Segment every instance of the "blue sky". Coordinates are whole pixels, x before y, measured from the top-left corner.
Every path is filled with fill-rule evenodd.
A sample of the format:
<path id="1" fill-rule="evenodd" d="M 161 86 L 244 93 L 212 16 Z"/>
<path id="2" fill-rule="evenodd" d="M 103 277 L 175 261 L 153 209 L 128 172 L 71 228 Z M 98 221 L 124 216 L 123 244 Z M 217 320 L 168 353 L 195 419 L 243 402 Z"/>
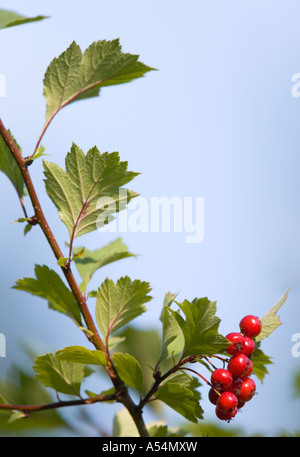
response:
<path id="1" fill-rule="evenodd" d="M 51 160 L 62 165 L 73 141 L 85 151 L 96 144 L 100 151 L 119 151 L 122 159 L 128 161 L 130 169 L 142 173 L 131 186 L 149 201 L 153 197 L 203 197 L 205 202 L 204 240 L 197 244 L 186 244 L 183 233 L 124 233 L 122 238 L 131 251 L 142 255 L 137 260 L 128 259 L 105 269 L 104 274 L 115 279 L 125 274 L 151 282 L 154 299 L 148 306 L 149 311 L 136 322 L 141 327 L 158 326 L 158 319 L 165 291 L 178 292 L 181 299 L 206 296 L 217 301 L 218 315 L 222 320 L 220 329 L 224 334 L 237 329 L 240 318 L 247 313 L 262 315 L 291 287 L 288 301 L 279 314 L 284 324 L 263 344 L 262 349 L 275 360 L 269 375 L 258 388 L 259 394 L 234 423 L 253 431 L 262 430 L 267 434 L 280 429 L 295 430 L 300 427 L 299 403 L 291 397 L 292 371 L 300 367 L 300 359 L 292 356 L 292 335 L 300 332 L 299 289 L 300 254 L 299 235 L 300 231 L 299 202 L 300 99 L 292 96 L 292 75 L 300 72 L 299 2 L 290 1 L 288 7 L 282 2 L 200 0 L 152 2 L 124 1 L 47 2 L 10 0 L 2 2 L 0 7 L 14 10 L 27 16 L 42 14 L 51 16 L 47 21 L 1 31 L 0 72 L 6 76 L 6 98 L 0 98 L 1 117 L 5 125 L 11 129 L 27 156 L 32 152 L 44 122 L 45 102 L 42 95 L 44 73 L 52 58 L 59 55 L 74 40 L 84 49 L 95 40 L 119 38 L 124 51 L 139 54 L 142 62 L 159 69 L 130 84 L 104 88 L 98 98 L 76 103 L 61 112 L 47 131 L 43 143 Z M 16 196 L 7 179 L 2 175 L 0 181 L 1 203 L 1 249 L 4 267 L 1 277 L 3 299 L 0 308 L 0 332 L 5 334 L 7 342 L 7 357 L 0 360 L 0 371 L 4 372 L 17 356 L 19 341 L 31 339 L 49 351 L 68 345 L 85 343 L 69 322 L 46 309 L 46 305 L 34 298 L 10 289 L 16 279 L 33 274 L 33 264 L 48 263 L 50 250 L 38 229 L 22 239 L 22 227 L 9 222 L 21 216 Z M 41 163 L 37 163 L 32 174 L 55 234 L 62 245 L 67 238 L 66 228 L 60 224 L 55 211 L 43 188 Z M 88 248 L 100 247 L 115 238 L 114 234 L 100 234 L 95 232 L 84 239 Z M 203 387 L 204 407 L 207 419 L 214 418 L 213 409 L 206 401 Z M 93 286 L 103 279 L 99 276 Z"/>

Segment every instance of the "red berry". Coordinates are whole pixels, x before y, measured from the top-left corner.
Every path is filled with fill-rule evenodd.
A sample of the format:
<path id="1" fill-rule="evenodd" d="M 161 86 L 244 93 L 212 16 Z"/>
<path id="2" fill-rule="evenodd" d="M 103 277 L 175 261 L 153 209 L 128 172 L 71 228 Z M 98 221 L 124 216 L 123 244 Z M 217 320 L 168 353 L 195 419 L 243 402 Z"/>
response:
<path id="1" fill-rule="evenodd" d="M 220 395 L 218 394 L 214 388 L 211 388 L 209 391 L 208 396 L 209 400 L 212 404 L 216 405 L 218 399 Z"/>
<path id="2" fill-rule="evenodd" d="M 220 420 L 224 420 L 229 421 L 236 415 L 238 409 L 236 407 L 229 411 L 225 412 L 224 412 L 217 407 L 219 406 L 216 406 L 215 411 L 216 415 Z"/>
<path id="3" fill-rule="evenodd" d="M 237 379 L 234 379 L 231 385 L 227 390 L 238 396 L 239 391 L 243 382 L 244 381 L 240 378 L 235 378 Z"/>
<path id="4" fill-rule="evenodd" d="M 248 366 L 246 370 L 246 371 L 242 377 L 242 379 L 244 379 L 250 376 L 251 376 L 253 368 L 253 364 L 251 360 L 249 359 L 248 359 L 249 361 Z"/>
<path id="5" fill-rule="evenodd" d="M 262 328 L 260 320 L 256 316 L 252 315 L 246 315 L 240 322 L 240 329 L 243 335 L 248 336 L 252 338 L 258 336 L 261 331 Z"/>
<path id="6" fill-rule="evenodd" d="M 229 354 L 234 355 L 242 351 L 242 350 L 244 346 L 244 338 L 242 334 L 241 333 L 233 332 L 232 332 L 228 334 L 227 333 L 226 337 L 231 343 L 226 349 L 226 350 Z"/>
<path id="7" fill-rule="evenodd" d="M 238 400 L 238 402 L 237 409 L 238 409 L 242 408 L 245 404 L 246 403 L 240 400 Z"/>
<path id="8" fill-rule="evenodd" d="M 253 339 L 247 336 L 244 336 L 244 346 L 242 350 L 243 353 L 247 356 L 249 356 L 254 352 L 255 348 L 255 343 Z"/>
<path id="9" fill-rule="evenodd" d="M 252 371 L 252 369 L 251 362 L 248 357 L 244 354 L 240 353 L 231 357 L 228 363 L 228 369 L 232 374 L 233 376 L 237 377 L 241 377 L 245 375 L 248 371 L 250 366 Z"/>
<path id="10" fill-rule="evenodd" d="M 250 401 L 255 394 L 256 390 L 256 385 L 252 378 L 246 378 L 242 383 L 242 384 L 237 395 L 239 401 L 246 402 Z"/>
<path id="11" fill-rule="evenodd" d="M 232 393 L 228 391 L 224 391 L 219 397 L 216 404 L 217 407 L 224 412 L 228 412 L 234 408 L 238 405 L 238 398 Z"/>
<path id="12" fill-rule="evenodd" d="M 214 371 L 211 376 L 211 384 L 218 390 L 225 390 L 229 388 L 232 383 L 233 379 L 232 374 L 231 372 L 225 369 L 217 368 L 219 369 L 214 370 Z"/>

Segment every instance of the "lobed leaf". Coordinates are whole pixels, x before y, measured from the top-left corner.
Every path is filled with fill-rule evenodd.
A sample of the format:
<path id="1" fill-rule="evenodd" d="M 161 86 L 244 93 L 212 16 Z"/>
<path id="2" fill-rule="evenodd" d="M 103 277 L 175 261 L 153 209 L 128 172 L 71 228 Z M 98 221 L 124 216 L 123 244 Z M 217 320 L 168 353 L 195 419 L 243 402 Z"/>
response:
<path id="1" fill-rule="evenodd" d="M 57 391 L 66 394 L 75 395 L 80 397 L 80 389 L 81 383 L 85 375 L 85 366 L 81 363 L 75 363 L 68 361 L 58 359 L 54 354 L 48 353 L 35 359 L 34 371 L 36 372 L 36 377 L 44 386 L 52 388 Z"/>
<path id="2" fill-rule="evenodd" d="M 85 288 L 95 272 L 99 269 L 106 265 L 119 260 L 130 257 L 135 257 L 135 255 L 129 252 L 127 246 L 123 243 L 121 237 L 112 242 L 102 248 L 92 251 L 85 248 L 81 256 L 75 258 L 75 263 L 78 271 L 84 284 Z M 82 251 L 82 247 L 74 248 L 75 255 Z"/>
<path id="3" fill-rule="evenodd" d="M 178 303 L 178 305 L 185 315 L 186 319 L 183 318 L 178 311 L 173 311 L 170 307 L 169 309 L 179 325 L 184 335 L 184 347 L 182 357 L 186 357 L 190 355 L 207 356 L 222 352 L 225 350 L 228 345 L 228 340 L 220 334 L 218 332 L 220 320 L 215 314 L 216 312 L 216 302 L 212 302 L 205 298 L 196 298 L 191 302 L 186 300 L 182 303 Z"/>
<path id="4" fill-rule="evenodd" d="M 112 333 L 119 329 L 145 311 L 144 303 L 149 301 L 153 298 L 147 294 L 151 291 L 149 283 L 138 280 L 131 281 L 131 279 L 127 276 L 119 279 L 116 284 L 111 279 L 106 279 L 99 288 L 97 293 L 96 310 L 96 319 L 100 330 L 106 338 Z"/>
<path id="5" fill-rule="evenodd" d="M 102 351 L 96 350 L 90 350 L 84 347 L 80 346 L 71 346 L 60 350 L 56 352 L 55 356 L 58 360 L 62 360 L 71 362 L 75 363 L 92 364 L 106 366 L 106 360 L 105 355 Z"/>
<path id="6" fill-rule="evenodd" d="M 141 77 L 147 72 L 153 69 L 138 61 L 139 56 L 123 53 L 118 39 L 110 41 L 103 40 L 92 43 L 89 47 L 83 54 L 79 46 L 73 41 L 67 50 L 62 53 L 58 58 L 54 58 L 48 67 L 45 74 L 44 81 L 44 96 L 47 102 L 45 125 L 47 125 L 60 109 L 72 102 L 86 98 L 98 96 L 101 87 L 117 84 L 125 83 L 137 78 Z"/>
<path id="7" fill-rule="evenodd" d="M 275 305 L 266 313 L 264 314 L 260 320 L 261 321 L 262 329 L 260 333 L 255 339 L 256 343 L 267 337 L 282 324 L 280 317 L 276 314 L 285 302 L 287 298 L 290 289 L 288 289 Z"/>
<path id="8" fill-rule="evenodd" d="M 203 411 L 199 403 L 199 399 L 197 395 L 190 389 L 186 387 L 180 383 L 174 382 L 167 382 L 160 387 L 156 393 L 155 397 L 160 400 L 187 419 L 192 422 L 197 423 L 199 419 L 203 419 Z"/>
<path id="9" fill-rule="evenodd" d="M 251 360 L 253 364 L 253 372 L 261 382 L 263 382 L 265 375 L 268 374 L 268 369 L 267 371 L 266 365 L 273 364 L 273 363 L 270 357 L 265 354 L 261 349 L 257 348 L 256 348 L 251 358 Z"/>
<path id="10" fill-rule="evenodd" d="M 192 422 L 197 423 L 199 419 L 203 419 L 203 411 L 199 403 L 201 395 L 198 389 L 201 385 L 198 379 L 190 375 L 183 371 L 177 372 L 167 378 L 161 385 L 155 396 L 187 419 Z"/>
<path id="11" fill-rule="evenodd" d="M 162 346 L 160 358 L 160 362 L 176 355 L 182 352 L 184 347 L 184 338 L 180 326 L 177 321 L 175 317 L 169 309 L 169 307 L 175 298 L 176 294 L 167 293 L 165 297 L 163 308 L 160 319 L 161 319 L 162 323 L 163 330 L 162 335 Z"/>
<path id="12" fill-rule="evenodd" d="M 167 383 L 170 382 L 175 383 L 173 382 L 178 383 L 186 387 L 192 391 L 194 396 L 197 400 L 200 400 L 201 396 L 200 391 L 198 390 L 201 386 L 199 379 L 195 377 L 190 375 L 184 371 L 182 370 L 181 372 L 177 372 L 169 376 L 162 384 L 162 385 Z"/>
<path id="13" fill-rule="evenodd" d="M 61 220 L 68 228 L 70 240 L 99 228 L 112 220 L 113 214 L 124 209 L 126 205 L 136 194 L 120 187 L 133 179 L 138 174 L 127 170 L 127 162 L 121 162 L 117 152 L 110 153 L 106 152 L 101 154 L 96 147 L 89 150 L 86 155 L 79 147 L 73 144 L 70 152 L 65 159 L 66 171 L 54 163 L 43 161 L 44 167 L 46 191 L 56 207 Z"/>
<path id="14" fill-rule="evenodd" d="M 127 353 L 126 354 L 122 353 L 114 353 L 112 357 L 113 362 L 116 368 L 118 374 L 125 384 L 140 392 L 144 391 L 143 390 L 143 376 L 142 369 L 138 361 L 131 355 Z"/>
<path id="15" fill-rule="evenodd" d="M 29 293 L 43 298 L 47 300 L 49 304 L 49 307 L 70 317 L 79 325 L 81 325 L 81 315 L 78 306 L 72 293 L 67 287 L 56 272 L 45 266 L 35 265 L 35 274 L 36 278 L 27 278 L 19 279 L 13 287 L 15 289 L 25 291 Z"/>

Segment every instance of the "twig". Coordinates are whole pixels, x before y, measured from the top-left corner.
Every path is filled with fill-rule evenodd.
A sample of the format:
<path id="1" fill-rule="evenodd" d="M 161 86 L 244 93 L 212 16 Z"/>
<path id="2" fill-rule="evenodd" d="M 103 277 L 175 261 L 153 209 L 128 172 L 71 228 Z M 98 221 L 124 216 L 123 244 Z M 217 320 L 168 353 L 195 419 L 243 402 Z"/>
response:
<path id="1" fill-rule="evenodd" d="M 116 394 L 108 394 L 106 395 L 100 395 L 84 399 L 64 401 L 60 401 L 51 403 L 38 404 L 34 405 L 9 404 L 3 403 L 5 404 L 0 404 L 0 410 L 11 410 L 24 412 L 24 414 L 28 415 L 33 412 L 43 411 L 45 410 L 56 409 L 64 407 L 84 405 L 116 400 Z"/>

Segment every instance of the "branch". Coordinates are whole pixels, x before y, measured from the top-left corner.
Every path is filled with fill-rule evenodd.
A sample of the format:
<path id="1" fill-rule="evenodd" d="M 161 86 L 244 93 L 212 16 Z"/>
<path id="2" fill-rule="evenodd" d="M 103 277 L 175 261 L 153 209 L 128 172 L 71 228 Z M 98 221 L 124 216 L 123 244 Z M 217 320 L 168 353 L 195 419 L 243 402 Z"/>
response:
<path id="1" fill-rule="evenodd" d="M 104 345 L 88 308 L 85 296 L 83 295 L 69 266 L 66 268 L 62 266 L 62 270 L 73 294 L 78 304 L 80 311 L 91 334 L 85 333 L 86 337 L 93 343 L 96 349 L 100 350 L 106 354 L 107 366 L 105 367 L 115 388 L 117 401 L 121 402 L 128 410 L 134 421 L 141 436 L 147 437 L 148 433 L 142 416 L 142 412 L 138 405 L 136 406 L 129 394 L 126 386 L 119 377 L 111 360 L 109 354 Z M 18 165 L 24 180 L 35 214 L 36 221 L 40 226 L 57 260 L 64 256 L 48 224 L 43 212 L 28 170 L 29 160 L 24 158 L 0 119 L 0 133 L 7 144 L 12 154 Z M 70 406 L 71 402 L 59 402 L 59 406 Z M 6 405 L 0 405 L 3 409 L 17 409 Z M 50 408 L 45 405 L 40 405 L 39 408 L 46 409 Z M 76 400 L 74 404 L 83 404 L 81 400 Z M 21 411 L 23 406 L 27 412 L 29 407 L 19 405 Z M 33 410 L 38 407 L 32 405 Z M 88 402 L 91 402 L 89 398 Z"/>
<path id="2" fill-rule="evenodd" d="M 0 119 L 0 133 L 7 144 L 12 154 L 18 165 L 22 175 L 33 207 L 35 212 L 36 221 L 40 226 L 57 260 L 64 256 L 48 224 L 43 212 L 33 184 L 28 169 L 27 160 L 23 158 L 19 150 Z M 92 332 L 92 336 L 86 334 L 88 338 L 92 341 L 96 348 L 104 352 L 105 350 L 104 346 L 93 320 L 87 305 L 86 300 L 79 287 L 71 270 L 63 267 L 61 268 L 71 289 L 75 297 L 88 329 Z"/>
<path id="3" fill-rule="evenodd" d="M 142 409 L 150 400 L 153 395 L 158 389 L 161 383 L 166 379 L 172 374 L 181 369 L 187 369 L 182 366 L 187 363 L 193 363 L 195 360 L 196 356 L 189 356 L 185 358 L 180 360 L 179 361 L 179 362 L 170 369 L 163 375 L 161 375 L 161 373 L 159 369 L 159 361 L 157 364 L 153 374 L 155 381 L 150 389 L 144 397 L 144 398 L 140 400 L 140 402 L 138 406 L 138 409 L 142 410 Z"/>
<path id="4" fill-rule="evenodd" d="M 12 410 L 24 412 L 24 414 L 28 415 L 32 412 L 44 411 L 45 410 L 56 409 L 64 407 L 84 405 L 116 400 L 116 394 L 109 394 L 105 395 L 100 395 L 92 397 L 85 399 L 65 401 L 61 401 L 50 403 L 31 405 L 24 405 L 4 404 L 0 404 L 0 410 Z"/>
<path id="5" fill-rule="evenodd" d="M 139 410 L 142 410 L 145 405 L 149 402 L 151 398 L 158 389 L 161 383 L 168 377 L 172 374 L 176 372 L 180 367 L 180 366 L 181 365 L 177 364 L 173 367 L 162 376 L 161 375 L 159 370 L 154 372 L 153 377 L 154 375 L 155 381 L 150 389 L 144 397 L 144 398 L 140 400 L 138 407 Z"/>

